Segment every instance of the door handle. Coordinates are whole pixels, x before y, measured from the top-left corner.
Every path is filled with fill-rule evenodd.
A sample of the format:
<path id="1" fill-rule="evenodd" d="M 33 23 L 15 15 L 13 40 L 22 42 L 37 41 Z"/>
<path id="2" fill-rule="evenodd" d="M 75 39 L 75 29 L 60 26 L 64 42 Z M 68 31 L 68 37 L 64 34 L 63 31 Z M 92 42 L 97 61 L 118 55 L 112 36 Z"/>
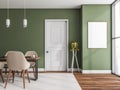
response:
<path id="1" fill-rule="evenodd" d="M 49 53 L 47 50 L 46 53 Z"/>

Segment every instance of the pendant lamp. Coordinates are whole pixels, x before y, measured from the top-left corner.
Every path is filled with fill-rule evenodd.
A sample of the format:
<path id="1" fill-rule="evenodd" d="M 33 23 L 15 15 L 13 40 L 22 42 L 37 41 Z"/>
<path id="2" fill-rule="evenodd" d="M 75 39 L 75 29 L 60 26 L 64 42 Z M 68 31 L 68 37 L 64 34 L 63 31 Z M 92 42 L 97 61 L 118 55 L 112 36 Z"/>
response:
<path id="1" fill-rule="evenodd" d="M 9 14 L 9 0 L 7 0 L 7 16 L 6 23 L 6 27 L 9 28 L 10 27 L 10 23 Z"/>
<path id="2" fill-rule="evenodd" d="M 23 24 L 23 28 L 27 28 L 27 24 L 26 13 L 26 4 L 25 0 L 24 1 L 24 15 Z"/>

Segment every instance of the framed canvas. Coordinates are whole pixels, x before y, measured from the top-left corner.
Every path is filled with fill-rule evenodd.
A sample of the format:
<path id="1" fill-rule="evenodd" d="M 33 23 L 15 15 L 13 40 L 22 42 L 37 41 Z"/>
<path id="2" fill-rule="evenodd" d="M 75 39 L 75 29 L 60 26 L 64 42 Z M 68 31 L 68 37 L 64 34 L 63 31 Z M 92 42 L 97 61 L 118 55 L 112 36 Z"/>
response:
<path id="1" fill-rule="evenodd" d="M 107 48 L 107 22 L 88 22 L 88 48 Z"/>

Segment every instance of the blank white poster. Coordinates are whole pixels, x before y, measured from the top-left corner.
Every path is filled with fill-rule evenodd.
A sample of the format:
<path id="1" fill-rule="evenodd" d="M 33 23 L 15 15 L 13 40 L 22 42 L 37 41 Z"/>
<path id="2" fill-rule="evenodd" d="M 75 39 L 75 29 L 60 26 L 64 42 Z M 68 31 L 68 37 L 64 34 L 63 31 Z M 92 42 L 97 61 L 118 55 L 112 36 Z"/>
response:
<path id="1" fill-rule="evenodd" d="M 107 48 L 107 22 L 88 22 L 88 48 Z"/>

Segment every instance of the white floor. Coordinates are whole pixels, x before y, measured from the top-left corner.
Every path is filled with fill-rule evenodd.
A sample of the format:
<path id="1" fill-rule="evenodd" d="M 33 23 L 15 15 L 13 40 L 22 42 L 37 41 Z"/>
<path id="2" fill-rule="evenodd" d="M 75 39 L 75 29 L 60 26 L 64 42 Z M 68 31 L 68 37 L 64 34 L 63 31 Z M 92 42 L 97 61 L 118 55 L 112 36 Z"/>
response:
<path id="1" fill-rule="evenodd" d="M 82 90 L 75 78 L 73 74 L 71 73 L 40 73 L 39 75 L 39 79 L 36 81 L 31 80 L 31 81 L 29 84 L 27 78 L 26 80 L 26 89 L 23 89 L 23 83 L 21 78 L 17 76 L 16 78 L 15 76 L 15 81 L 13 84 L 10 80 L 9 82 L 6 89 L 4 89 L 4 82 L 3 84 L 1 80 L 0 83 L 0 90 Z M 32 77 L 32 75 L 29 76 Z"/>

